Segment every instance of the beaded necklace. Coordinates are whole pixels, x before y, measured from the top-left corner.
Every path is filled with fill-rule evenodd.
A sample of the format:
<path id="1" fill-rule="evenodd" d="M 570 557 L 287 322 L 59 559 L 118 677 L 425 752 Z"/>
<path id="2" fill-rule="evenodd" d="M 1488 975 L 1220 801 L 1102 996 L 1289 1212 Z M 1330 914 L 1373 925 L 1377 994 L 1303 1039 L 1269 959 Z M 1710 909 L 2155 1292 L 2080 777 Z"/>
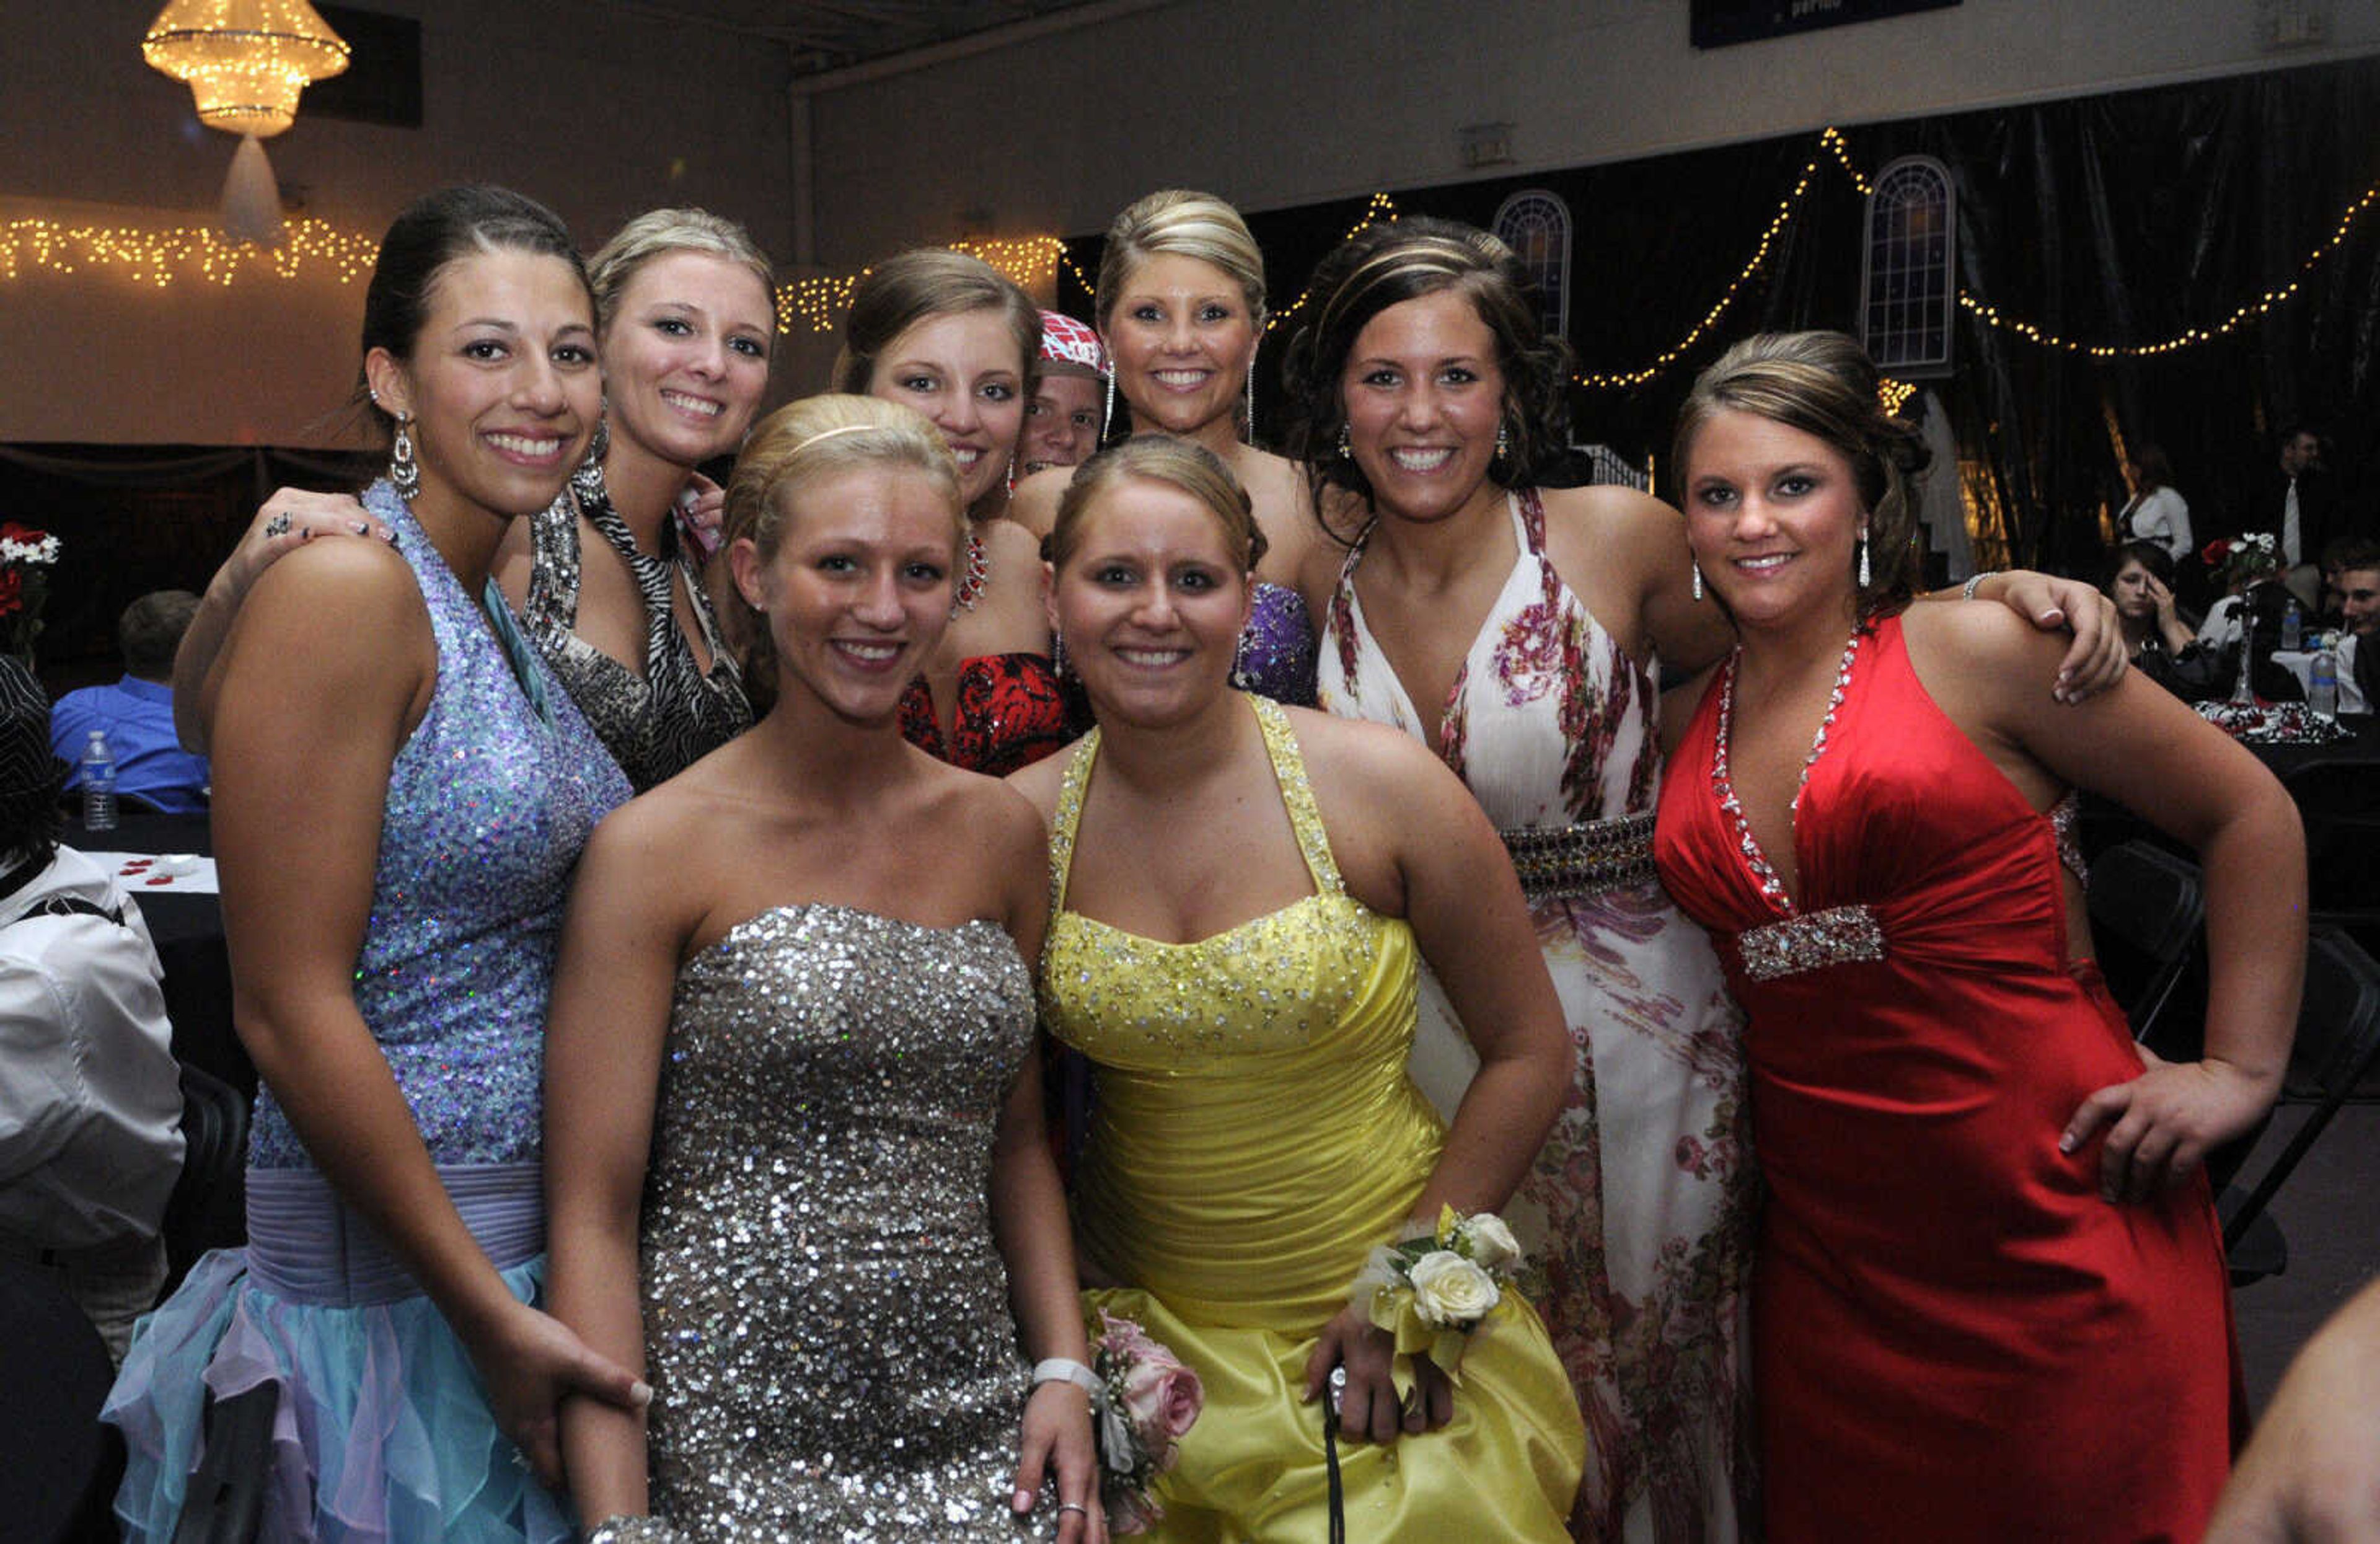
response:
<path id="1" fill-rule="evenodd" d="M 953 592 L 953 613 L 973 610 L 982 596 L 988 577 L 988 560 L 979 533 L 971 524 L 966 532 L 964 570 Z"/>
<path id="2" fill-rule="evenodd" d="M 1753 833 L 1730 779 L 1730 767 L 1734 683 L 1742 650 L 1739 644 L 1723 671 L 1711 776 L 1714 794 L 1734 825 L 1740 848 L 1761 894 L 1783 915 L 1795 916 L 1797 908 Z M 1846 695 L 1858 649 L 1866 628 L 1855 626 L 1844 649 L 1828 704 L 1803 765 L 1789 809 L 1789 830 L 1797 817 L 1801 796 L 1827 744 L 1828 734 Z"/>

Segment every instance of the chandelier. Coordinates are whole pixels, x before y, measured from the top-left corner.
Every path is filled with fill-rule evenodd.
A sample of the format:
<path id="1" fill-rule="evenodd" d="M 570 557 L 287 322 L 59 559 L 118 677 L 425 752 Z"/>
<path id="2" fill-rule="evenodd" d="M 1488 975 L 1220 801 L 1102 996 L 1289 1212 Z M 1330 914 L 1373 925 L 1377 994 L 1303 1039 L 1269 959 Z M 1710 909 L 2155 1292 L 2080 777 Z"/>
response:
<path id="1" fill-rule="evenodd" d="M 152 67 L 190 86 L 200 120 L 211 128 L 258 138 L 278 135 L 292 127 L 301 91 L 310 82 L 336 75 L 347 68 L 349 49 L 306 0 L 169 0 L 141 43 L 144 58 Z"/>

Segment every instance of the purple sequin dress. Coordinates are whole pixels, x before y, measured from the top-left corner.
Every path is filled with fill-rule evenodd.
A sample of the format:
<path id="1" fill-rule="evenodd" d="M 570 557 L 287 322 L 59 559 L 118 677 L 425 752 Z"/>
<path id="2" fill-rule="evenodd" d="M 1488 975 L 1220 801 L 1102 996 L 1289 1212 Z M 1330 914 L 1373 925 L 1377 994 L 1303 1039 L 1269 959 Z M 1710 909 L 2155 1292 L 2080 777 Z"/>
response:
<path id="1" fill-rule="evenodd" d="M 1291 705 L 1312 707 L 1316 700 L 1318 658 L 1314 626 L 1304 600 L 1293 589 L 1260 580 L 1253 586 L 1250 618 L 1238 645 L 1232 685 Z"/>
<path id="2" fill-rule="evenodd" d="M 535 1301 L 543 1273 L 540 1180 L 541 1035 L 565 895 L 578 854 L 598 821 L 629 796 L 625 778 L 544 664 L 519 638 L 500 599 L 485 608 L 464 590 L 403 504 L 383 482 L 366 492 L 365 505 L 395 530 L 423 593 L 438 649 L 438 677 L 425 713 L 392 764 L 371 906 L 353 991 L 458 1210 L 517 1297 Z M 103 1416 L 124 1431 L 129 1460 L 115 1508 L 128 1540 L 172 1538 L 199 1441 L 202 1401 L 273 1383 L 279 1388 L 262 1538 L 567 1540 L 569 1516 L 520 1466 L 488 1411 L 476 1372 L 443 1318 L 375 1233 L 340 1201 L 314 1169 L 269 1088 L 260 1092 L 251 1136 L 248 1248 L 207 1255 L 173 1297 L 140 1325 Z"/>

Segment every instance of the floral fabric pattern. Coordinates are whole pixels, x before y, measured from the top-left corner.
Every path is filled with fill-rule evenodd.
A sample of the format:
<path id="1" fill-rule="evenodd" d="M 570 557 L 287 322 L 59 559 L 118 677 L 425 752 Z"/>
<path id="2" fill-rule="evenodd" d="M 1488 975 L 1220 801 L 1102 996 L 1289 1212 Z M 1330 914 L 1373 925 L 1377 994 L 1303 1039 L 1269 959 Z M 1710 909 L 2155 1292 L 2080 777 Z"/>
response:
<path id="1" fill-rule="evenodd" d="M 1581 897 L 1550 897 L 1532 904 L 1540 947 L 1564 1007 L 1577 1066 L 1565 1105 L 1534 1170 L 1506 1210 L 1532 1260 L 1519 1285 L 1541 1308 L 1586 1421 L 1590 1456 L 1572 1529 L 1577 1538 L 1667 1544 L 1733 1539 L 1754 1514 L 1755 1467 L 1740 1352 L 1757 1191 L 1743 1092 L 1742 1027 L 1707 937 L 1650 881 Z M 1657 694 L 1649 669 L 1628 658 L 1544 557 L 1544 507 L 1534 491 L 1511 500 L 1517 559 L 1438 713 L 1439 750 L 1500 829 L 1566 826 L 1649 812 L 1660 794 Z M 1328 711 L 1385 723 L 1424 738 L 1424 720 L 1366 625 L 1354 581 L 1364 551 L 1351 552 L 1326 616 L 1318 700 Z M 1413 1076 L 1450 1113 L 1475 1064 L 1443 993 L 1427 976 Z"/>

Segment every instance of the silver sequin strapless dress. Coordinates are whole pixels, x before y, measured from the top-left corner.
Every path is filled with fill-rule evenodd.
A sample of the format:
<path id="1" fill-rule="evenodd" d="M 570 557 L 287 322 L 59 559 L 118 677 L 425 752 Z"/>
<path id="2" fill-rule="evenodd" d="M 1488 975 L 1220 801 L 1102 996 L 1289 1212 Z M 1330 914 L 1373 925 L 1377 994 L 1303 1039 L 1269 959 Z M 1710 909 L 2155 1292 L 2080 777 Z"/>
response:
<path id="1" fill-rule="evenodd" d="M 649 1439 L 653 1508 L 697 1540 L 1015 1539 L 1008 1503 L 1026 1381 L 989 1216 L 987 1183 L 997 1111 L 1034 1031 L 1033 983 L 1009 935 L 989 921 L 939 930 L 835 906 L 808 906 L 764 912 L 686 965 L 678 975 L 642 1210 L 640 1279 L 652 1400 Z"/>

